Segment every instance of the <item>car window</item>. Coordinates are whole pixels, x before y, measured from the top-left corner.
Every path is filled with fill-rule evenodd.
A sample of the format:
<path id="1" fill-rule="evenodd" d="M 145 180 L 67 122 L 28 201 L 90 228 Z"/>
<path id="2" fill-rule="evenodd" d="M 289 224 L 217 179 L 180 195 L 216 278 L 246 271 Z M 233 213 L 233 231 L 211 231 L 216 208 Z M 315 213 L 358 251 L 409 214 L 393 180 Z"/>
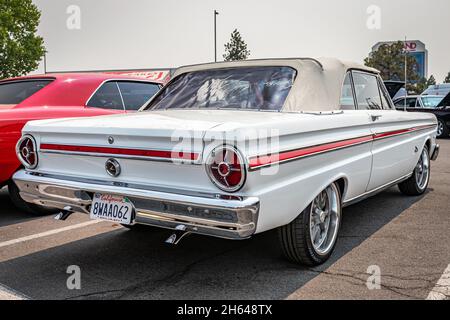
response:
<path id="1" fill-rule="evenodd" d="M 52 79 L 43 79 L 41 80 L 31 80 L 19 81 L 7 82 L 0 85 L 0 104 L 6 105 L 9 104 L 18 104 L 31 96 L 42 89 L 53 81 Z"/>
<path id="2" fill-rule="evenodd" d="M 124 107 L 117 83 L 113 81 L 111 81 L 103 84 L 95 93 L 88 102 L 86 106 L 106 109 L 120 110 L 124 110 Z"/>
<path id="3" fill-rule="evenodd" d="M 353 78 L 357 103 L 359 109 L 382 109 L 382 103 L 379 90 L 377 76 L 369 74 L 360 72 L 352 72 Z"/>
<path id="4" fill-rule="evenodd" d="M 394 105 L 397 107 L 404 107 L 405 105 L 405 99 L 403 98 L 401 99 L 399 99 L 395 101 Z"/>
<path id="5" fill-rule="evenodd" d="M 383 109 L 389 110 L 392 109 L 392 106 L 390 102 L 391 100 L 389 99 L 391 99 L 389 94 L 381 79 L 379 77 L 378 81 L 379 89 L 381 96 L 382 105 Z"/>
<path id="6" fill-rule="evenodd" d="M 421 98 L 423 106 L 423 107 L 428 108 L 436 108 L 439 104 L 442 101 L 443 97 L 423 97 Z"/>
<path id="7" fill-rule="evenodd" d="M 152 97 L 159 91 L 160 85 L 152 83 L 140 82 L 131 82 L 119 81 L 118 84 L 125 105 L 125 109 L 131 111 L 137 111 L 141 107 Z"/>
<path id="8" fill-rule="evenodd" d="M 406 102 L 407 108 L 414 108 L 416 107 L 417 99 L 418 98 L 407 98 Z"/>
<path id="9" fill-rule="evenodd" d="M 190 72 L 182 74 L 173 79 L 146 108 L 154 110 L 175 108 L 180 109 L 220 109 L 224 108 L 254 110 L 272 110 L 277 111 L 281 110 L 293 84 L 296 74 L 296 70 L 289 67 L 237 67 Z"/>
<path id="10" fill-rule="evenodd" d="M 344 80 L 344 81 L 341 94 L 340 103 L 341 109 L 349 110 L 354 109 L 356 105 L 354 100 L 354 96 L 352 83 L 351 78 L 351 74 L 352 73 L 348 72 Z"/>

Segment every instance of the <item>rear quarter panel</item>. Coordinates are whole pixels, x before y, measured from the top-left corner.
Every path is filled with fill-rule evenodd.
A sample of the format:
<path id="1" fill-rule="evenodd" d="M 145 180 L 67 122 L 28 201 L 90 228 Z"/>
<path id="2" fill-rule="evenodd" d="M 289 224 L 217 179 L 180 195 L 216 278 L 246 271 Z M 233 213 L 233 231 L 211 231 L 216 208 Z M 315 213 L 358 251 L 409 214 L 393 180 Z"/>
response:
<path id="1" fill-rule="evenodd" d="M 257 196 L 260 200 L 260 211 L 257 229 L 258 233 L 287 224 L 294 220 L 325 187 L 336 180 L 341 179 L 345 181 L 344 199 L 353 197 L 364 192 L 369 181 L 371 166 L 371 143 L 369 142 L 284 163 L 277 165 L 248 172 L 246 184 L 238 195 L 247 196 Z M 346 111 L 342 113 L 331 115 L 296 115 L 296 120 L 277 124 L 272 127 L 260 128 L 256 129 L 269 129 L 279 133 L 277 146 L 256 143 L 244 138 L 245 131 L 234 133 L 238 137 L 237 146 L 247 157 L 265 154 L 280 150 L 290 150 L 319 145 L 352 138 L 371 135 L 370 123 L 368 114 L 363 111 Z M 218 143 L 213 141 L 205 146 L 205 158 Z"/>

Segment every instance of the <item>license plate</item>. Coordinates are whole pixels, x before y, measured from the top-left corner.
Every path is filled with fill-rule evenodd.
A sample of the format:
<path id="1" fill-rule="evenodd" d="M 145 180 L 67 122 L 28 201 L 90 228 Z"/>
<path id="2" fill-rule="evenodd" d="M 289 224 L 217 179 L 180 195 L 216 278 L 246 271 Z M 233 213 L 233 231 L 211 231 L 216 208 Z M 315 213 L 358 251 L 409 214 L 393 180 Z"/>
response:
<path id="1" fill-rule="evenodd" d="M 93 200 L 91 208 L 90 215 L 91 219 L 98 219 L 110 221 L 128 225 L 132 223 L 133 205 L 129 199 L 125 197 L 121 196 L 110 195 L 104 194 L 95 194 Z"/>

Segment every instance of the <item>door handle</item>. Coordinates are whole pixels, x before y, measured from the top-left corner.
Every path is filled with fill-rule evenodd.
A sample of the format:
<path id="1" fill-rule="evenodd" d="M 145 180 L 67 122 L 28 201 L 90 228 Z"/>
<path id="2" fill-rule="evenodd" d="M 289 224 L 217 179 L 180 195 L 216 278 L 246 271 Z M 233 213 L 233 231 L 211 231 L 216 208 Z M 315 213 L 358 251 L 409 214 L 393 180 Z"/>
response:
<path id="1" fill-rule="evenodd" d="M 371 115 L 371 117 L 372 121 L 376 121 L 380 119 L 382 116 L 383 115 Z"/>

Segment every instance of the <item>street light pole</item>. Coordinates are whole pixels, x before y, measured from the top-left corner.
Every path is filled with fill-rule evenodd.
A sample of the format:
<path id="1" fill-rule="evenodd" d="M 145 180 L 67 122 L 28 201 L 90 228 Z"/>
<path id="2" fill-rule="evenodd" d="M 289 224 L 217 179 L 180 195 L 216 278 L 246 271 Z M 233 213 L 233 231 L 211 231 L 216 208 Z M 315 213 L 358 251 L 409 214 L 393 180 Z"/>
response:
<path id="1" fill-rule="evenodd" d="M 214 11 L 214 58 L 215 56 L 214 61 L 217 62 L 217 15 L 219 15 L 219 12 L 215 10 Z"/>
<path id="2" fill-rule="evenodd" d="M 43 59 L 44 69 L 44 74 L 47 74 L 47 62 L 46 53 L 45 51 Z"/>
<path id="3" fill-rule="evenodd" d="M 404 79 L 405 77 L 405 92 L 404 107 L 404 111 L 406 111 L 407 105 L 406 97 L 408 96 L 407 85 L 407 58 L 408 52 L 407 41 L 407 37 L 405 36 L 404 48 L 405 54 L 405 59 L 404 64 L 405 68 L 404 73 L 405 71 Z"/>

